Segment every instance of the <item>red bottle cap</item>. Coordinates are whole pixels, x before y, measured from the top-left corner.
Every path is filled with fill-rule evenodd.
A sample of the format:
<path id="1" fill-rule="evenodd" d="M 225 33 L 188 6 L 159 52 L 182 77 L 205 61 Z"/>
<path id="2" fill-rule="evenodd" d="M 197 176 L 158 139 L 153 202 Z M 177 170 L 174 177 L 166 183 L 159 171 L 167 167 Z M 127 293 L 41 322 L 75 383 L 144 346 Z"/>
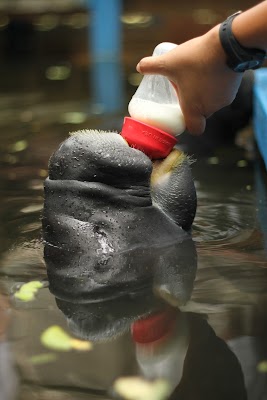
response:
<path id="1" fill-rule="evenodd" d="M 142 151 L 149 157 L 152 159 L 158 159 L 167 157 L 176 143 L 177 143 L 177 139 L 173 136 L 159 129 L 147 124 L 129 117 L 124 117 L 124 123 L 122 129 L 121 135 L 128 143 L 132 147 Z"/>

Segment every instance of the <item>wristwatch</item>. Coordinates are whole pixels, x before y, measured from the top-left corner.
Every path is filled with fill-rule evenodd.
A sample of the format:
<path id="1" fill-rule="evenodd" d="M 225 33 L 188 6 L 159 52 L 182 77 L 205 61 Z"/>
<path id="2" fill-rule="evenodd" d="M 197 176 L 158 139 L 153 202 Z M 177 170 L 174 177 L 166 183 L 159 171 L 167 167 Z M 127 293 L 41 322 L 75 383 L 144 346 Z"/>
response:
<path id="1" fill-rule="evenodd" d="M 241 45 L 236 39 L 233 34 L 232 29 L 232 22 L 235 17 L 241 13 L 241 11 L 239 11 L 234 14 L 230 16 L 220 25 L 219 32 L 220 41 L 223 48 L 226 54 L 227 58 L 226 63 L 233 71 L 238 72 L 243 72 L 249 69 L 255 69 L 260 68 L 266 57 L 266 52 L 263 50 L 252 48 L 247 48 Z"/>

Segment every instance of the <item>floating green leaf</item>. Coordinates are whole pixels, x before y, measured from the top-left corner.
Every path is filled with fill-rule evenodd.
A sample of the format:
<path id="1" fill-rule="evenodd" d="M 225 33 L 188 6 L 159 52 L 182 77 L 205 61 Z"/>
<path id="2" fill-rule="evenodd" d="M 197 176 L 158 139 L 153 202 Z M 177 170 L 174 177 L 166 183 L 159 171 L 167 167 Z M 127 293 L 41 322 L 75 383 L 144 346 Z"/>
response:
<path id="1" fill-rule="evenodd" d="M 86 351 L 92 349 L 92 343 L 88 341 L 83 341 L 73 338 L 69 335 L 59 326 L 53 325 L 44 331 L 41 336 L 41 343 L 47 348 L 59 351 L 68 351 L 73 349 L 82 351 Z"/>
<path id="2" fill-rule="evenodd" d="M 35 294 L 39 291 L 37 290 L 43 287 L 43 283 L 42 283 L 39 281 L 32 281 L 25 284 L 23 284 L 15 294 L 14 296 L 18 299 L 25 302 L 33 300 L 35 298 Z"/>
<path id="3" fill-rule="evenodd" d="M 257 369 L 260 373 L 267 373 L 267 360 L 263 361 L 262 361 L 258 364 Z"/>
<path id="4" fill-rule="evenodd" d="M 86 121 L 87 117 L 87 114 L 82 112 L 66 112 L 68 113 L 64 113 L 61 117 L 61 121 L 64 123 L 75 124 L 80 124 Z"/>
<path id="5" fill-rule="evenodd" d="M 248 166 L 248 162 L 245 160 L 239 160 L 237 163 L 237 167 L 242 167 L 240 168 L 244 167 L 247 167 Z"/>
<path id="6" fill-rule="evenodd" d="M 57 357 L 57 355 L 53 353 L 45 353 L 41 354 L 35 355 L 30 358 L 31 363 L 34 365 L 42 365 L 47 363 L 56 361 Z"/>
<path id="7" fill-rule="evenodd" d="M 170 384 L 166 380 L 162 379 L 158 379 L 153 381 L 148 381 L 140 377 L 122 377 L 117 379 L 114 383 L 113 387 L 116 393 L 126 400 L 163 400 L 167 399 L 171 392 Z"/>
<path id="8" fill-rule="evenodd" d="M 68 79 L 71 73 L 71 69 L 69 66 L 59 65 L 55 65 L 47 68 L 46 73 L 46 78 L 50 80 L 64 80 Z"/>
<path id="9" fill-rule="evenodd" d="M 209 163 L 207 164 L 215 165 L 219 164 L 219 158 L 215 156 L 213 157 L 208 158 L 207 162 Z"/>
<path id="10" fill-rule="evenodd" d="M 25 150 L 28 146 L 28 142 L 25 140 L 21 140 L 11 145 L 10 150 L 12 152 L 19 152 Z"/>

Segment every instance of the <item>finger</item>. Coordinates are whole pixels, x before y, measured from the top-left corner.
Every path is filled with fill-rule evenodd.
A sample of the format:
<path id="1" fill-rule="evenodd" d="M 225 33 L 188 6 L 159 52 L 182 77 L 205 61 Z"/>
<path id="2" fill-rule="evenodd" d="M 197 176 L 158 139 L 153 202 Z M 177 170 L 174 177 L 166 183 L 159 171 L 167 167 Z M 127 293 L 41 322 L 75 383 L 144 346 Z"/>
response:
<path id="1" fill-rule="evenodd" d="M 206 121 L 205 117 L 201 116 L 197 117 L 198 116 L 191 116 L 187 118 L 185 116 L 185 121 L 188 132 L 194 135 L 199 135 L 203 134 L 204 131 L 206 126 Z"/>
<path id="2" fill-rule="evenodd" d="M 189 132 L 190 133 L 194 135 L 200 135 L 204 132 L 206 125 L 206 119 L 203 115 L 195 113 L 190 110 L 184 109 L 186 110 L 182 110 L 184 115 L 185 123 L 186 127 Z"/>
<path id="3" fill-rule="evenodd" d="M 145 75 L 146 74 L 157 74 L 167 76 L 168 74 L 165 61 L 165 56 L 158 56 L 156 57 L 148 57 L 144 58 L 137 64 L 136 68 L 138 72 Z"/>

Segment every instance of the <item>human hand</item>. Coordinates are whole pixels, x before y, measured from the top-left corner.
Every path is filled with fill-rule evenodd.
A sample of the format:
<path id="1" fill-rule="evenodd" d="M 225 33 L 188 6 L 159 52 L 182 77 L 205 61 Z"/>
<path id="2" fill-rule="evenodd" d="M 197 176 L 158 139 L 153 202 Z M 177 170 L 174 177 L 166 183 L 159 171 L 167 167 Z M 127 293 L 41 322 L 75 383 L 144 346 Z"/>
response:
<path id="1" fill-rule="evenodd" d="M 184 117 L 187 129 L 191 134 L 200 134 L 204 132 L 206 124 L 206 119 L 215 112 L 230 104 L 235 98 L 241 82 L 243 74 L 232 71 L 226 64 L 226 57 L 219 38 L 219 26 L 216 26 L 204 35 L 188 41 L 178 46 L 174 49 L 161 56 L 148 57 L 141 60 L 137 66 L 137 71 L 143 74 L 158 74 L 166 76 L 172 83 L 176 90 Z"/>

